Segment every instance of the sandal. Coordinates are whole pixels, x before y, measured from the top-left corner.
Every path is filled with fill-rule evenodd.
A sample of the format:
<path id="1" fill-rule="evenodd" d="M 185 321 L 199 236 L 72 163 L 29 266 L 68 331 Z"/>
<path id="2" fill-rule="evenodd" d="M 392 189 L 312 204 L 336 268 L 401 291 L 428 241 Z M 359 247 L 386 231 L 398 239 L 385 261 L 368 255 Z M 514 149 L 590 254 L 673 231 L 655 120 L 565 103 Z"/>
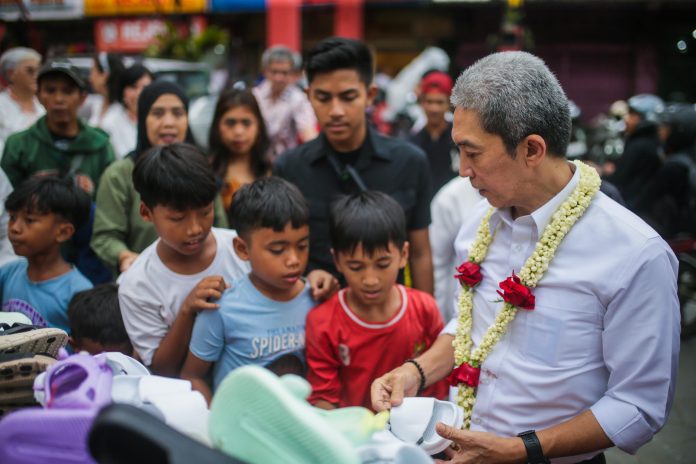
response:
<path id="1" fill-rule="evenodd" d="M 0 330 L 0 354 L 25 353 L 46 354 L 56 358 L 58 351 L 66 345 L 68 340 L 68 336 L 66 332 L 57 328 L 40 328 L 26 324 L 15 323 L 11 325 L 3 324 L 3 330 Z"/>
<path id="2" fill-rule="evenodd" d="M 141 409 L 127 404 L 113 404 L 103 409 L 95 421 L 89 436 L 89 448 L 97 462 L 108 464 L 122 463 L 173 464 L 195 463 L 200 464 L 241 464 L 241 462 L 221 452 L 208 447 L 174 429 Z"/>
<path id="3" fill-rule="evenodd" d="M 438 435 L 435 429 L 436 424 L 440 422 L 458 429 L 463 425 L 463 412 L 462 408 L 448 401 L 441 401 L 434 398 L 418 397 L 404 398 L 401 405 L 392 408 L 390 415 L 390 429 L 392 434 L 401 440 L 418 446 L 431 456 L 445 450 L 452 442 Z"/>
<path id="4" fill-rule="evenodd" d="M 210 420 L 210 437 L 215 447 L 232 456 L 253 463 L 282 462 L 288 464 L 310 463 L 355 464 L 359 462 L 357 451 L 348 438 L 338 431 L 304 399 L 309 391 L 309 383 L 295 375 L 283 381 L 269 371 L 258 366 L 250 365 L 235 369 L 219 385 L 211 403 Z"/>
<path id="5" fill-rule="evenodd" d="M 45 407 L 49 408 L 98 409 L 111 402 L 112 371 L 105 361 L 100 361 L 85 352 L 69 356 L 65 350 L 61 350 L 58 361 L 51 366 L 46 372 L 42 382 L 34 382 L 35 396 L 42 396 L 35 391 L 41 390 Z"/>

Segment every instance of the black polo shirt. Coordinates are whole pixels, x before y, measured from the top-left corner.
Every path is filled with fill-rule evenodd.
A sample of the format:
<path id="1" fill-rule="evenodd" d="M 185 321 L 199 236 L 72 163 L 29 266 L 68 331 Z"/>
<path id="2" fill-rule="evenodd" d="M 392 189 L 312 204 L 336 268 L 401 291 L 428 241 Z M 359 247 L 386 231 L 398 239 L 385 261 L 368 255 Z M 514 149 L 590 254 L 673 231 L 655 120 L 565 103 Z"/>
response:
<path id="1" fill-rule="evenodd" d="M 408 231 L 426 228 L 430 223 L 430 203 L 431 190 L 429 168 L 425 154 L 417 147 L 407 142 L 384 136 L 368 127 L 367 137 L 358 151 L 349 154 L 335 153 L 322 132 L 316 139 L 283 153 L 274 163 L 273 173 L 295 184 L 302 192 L 308 203 L 310 212 L 310 253 L 308 270 L 323 269 L 337 275 L 330 252 L 329 219 L 330 204 L 342 195 L 359 191 L 352 179 L 342 181 L 326 155 L 331 150 L 341 162 L 353 166 L 368 189 L 381 191 L 393 197 L 404 208 Z"/>
<path id="2" fill-rule="evenodd" d="M 437 140 L 433 140 L 429 132 L 424 128 L 410 138 L 410 142 L 418 146 L 425 152 L 430 165 L 431 173 L 432 193 L 433 197 L 445 184 L 458 175 L 457 168 L 452 167 L 459 165 L 452 160 L 458 160 L 458 150 L 451 137 L 452 127 L 451 122 Z"/>

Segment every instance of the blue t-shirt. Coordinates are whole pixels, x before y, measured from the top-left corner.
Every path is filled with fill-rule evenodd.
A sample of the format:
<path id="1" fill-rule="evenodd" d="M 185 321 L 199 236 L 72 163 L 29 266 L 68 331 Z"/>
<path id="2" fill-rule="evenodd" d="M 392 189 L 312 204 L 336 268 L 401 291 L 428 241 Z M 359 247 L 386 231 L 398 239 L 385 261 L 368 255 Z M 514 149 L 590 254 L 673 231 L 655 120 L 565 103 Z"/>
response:
<path id="1" fill-rule="evenodd" d="M 27 275 L 28 263 L 26 259 L 22 258 L 0 267 L 0 288 L 3 311 L 20 312 L 29 317 L 34 325 L 42 327 L 56 327 L 70 333 L 67 314 L 67 306 L 75 293 L 92 288 L 92 283 L 81 273 L 75 268 L 64 274 L 51 279 L 39 282 L 32 282 Z"/>
<path id="2" fill-rule="evenodd" d="M 238 367 L 251 364 L 265 366 L 282 356 L 289 354 L 295 355 L 304 362 L 305 324 L 307 314 L 316 304 L 310 295 L 308 286 L 292 300 L 285 302 L 275 301 L 265 296 L 252 284 L 248 275 L 232 283 L 231 288 L 225 292 L 219 301 L 220 306 L 218 310 L 203 311 L 197 316 L 193 330 L 190 346 L 191 352 L 201 360 L 214 362 L 214 390 L 227 374 Z"/>

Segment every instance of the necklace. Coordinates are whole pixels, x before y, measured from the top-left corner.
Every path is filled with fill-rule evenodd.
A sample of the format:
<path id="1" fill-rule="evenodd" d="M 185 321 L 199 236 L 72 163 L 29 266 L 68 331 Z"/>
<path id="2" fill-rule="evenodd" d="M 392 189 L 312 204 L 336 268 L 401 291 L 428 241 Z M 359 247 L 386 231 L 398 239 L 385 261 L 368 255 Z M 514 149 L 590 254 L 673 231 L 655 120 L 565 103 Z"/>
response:
<path id="1" fill-rule="evenodd" d="M 552 260 L 558 247 L 571 228 L 584 213 L 602 184 L 597 171 L 581 162 L 574 161 L 575 166 L 580 170 L 580 178 L 578 184 L 570 195 L 554 213 L 550 222 L 544 230 L 531 255 L 520 270 L 518 276 L 513 272 L 512 276 L 499 284 L 503 292 L 498 292 L 504 301 L 503 307 L 492 324 L 485 333 L 479 345 L 472 351 L 473 300 L 474 288 L 481 280 L 480 265 L 484 260 L 494 236 L 490 231 L 490 218 L 495 209 L 491 208 L 487 211 L 478 227 L 476 237 L 470 248 L 467 261 L 457 269 L 459 274 L 455 276 L 463 284 L 458 303 L 459 312 L 457 329 L 453 343 L 455 362 L 455 368 L 448 378 L 452 386 L 458 386 L 457 403 L 464 409 L 465 415 L 463 428 L 469 429 L 473 407 L 475 403 L 480 367 L 504 334 L 520 308 L 531 310 L 534 308 L 534 297 L 531 291 L 540 281 Z"/>

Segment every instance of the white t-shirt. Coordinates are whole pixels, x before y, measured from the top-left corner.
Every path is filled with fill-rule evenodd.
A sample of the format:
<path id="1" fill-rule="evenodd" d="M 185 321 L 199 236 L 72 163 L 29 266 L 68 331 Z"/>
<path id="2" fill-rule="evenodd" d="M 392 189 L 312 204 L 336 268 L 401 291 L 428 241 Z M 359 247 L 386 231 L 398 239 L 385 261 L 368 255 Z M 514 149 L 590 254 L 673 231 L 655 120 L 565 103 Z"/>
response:
<path id="1" fill-rule="evenodd" d="M 108 133 L 110 137 L 110 141 L 117 159 L 122 159 L 135 149 L 137 136 L 137 124 L 128 115 L 127 111 L 123 105 L 119 103 L 115 103 L 109 106 L 101 121 L 101 128 Z"/>
<path id="2" fill-rule="evenodd" d="M 45 114 L 45 110 L 36 97 L 33 100 L 34 111 L 28 113 L 24 112 L 16 101 L 11 97 L 6 90 L 0 93 L 0 141 L 2 149 L 7 138 L 12 134 L 26 129 L 36 122 L 38 118 Z M 2 156 L 2 150 L 0 150 L 0 156 Z"/>
<path id="3" fill-rule="evenodd" d="M 217 251 L 212 264 L 205 270 L 196 274 L 184 275 L 172 271 L 160 259 L 156 250 L 159 239 L 144 250 L 127 271 L 120 277 L 119 294 L 119 302 L 124 324 L 133 345 L 145 365 L 150 365 L 155 352 L 173 324 L 185 299 L 191 291 L 203 278 L 213 275 L 221 275 L 229 285 L 233 280 L 243 277 L 250 271 L 249 265 L 238 257 L 232 247 L 233 238 L 238 234 L 232 230 L 212 228 L 211 232 L 217 241 Z"/>

